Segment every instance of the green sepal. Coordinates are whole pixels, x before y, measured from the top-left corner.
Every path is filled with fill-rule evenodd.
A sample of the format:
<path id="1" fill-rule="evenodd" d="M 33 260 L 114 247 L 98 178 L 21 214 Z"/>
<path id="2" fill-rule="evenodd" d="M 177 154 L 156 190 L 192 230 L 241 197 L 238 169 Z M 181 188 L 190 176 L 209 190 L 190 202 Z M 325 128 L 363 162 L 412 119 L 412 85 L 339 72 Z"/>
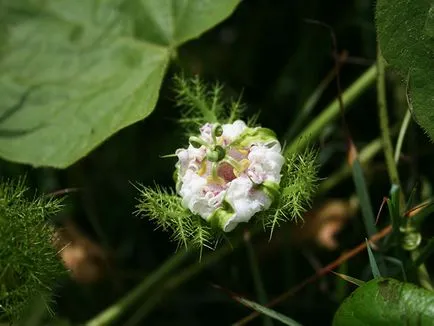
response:
<path id="1" fill-rule="evenodd" d="M 172 176 L 175 183 L 175 189 L 177 193 L 180 191 L 182 184 L 182 180 L 183 179 L 179 178 L 180 173 L 179 172 L 179 166 L 176 166 L 176 169 L 174 171 Z"/>
<path id="2" fill-rule="evenodd" d="M 272 141 L 277 141 L 276 135 L 271 129 L 260 127 L 255 128 L 246 128 L 240 135 L 237 140 L 231 143 L 230 147 L 236 147 L 240 146 L 243 147 L 247 147 L 256 142 L 265 143 Z"/>
<path id="3" fill-rule="evenodd" d="M 217 209 L 207 220 L 213 228 L 217 228 L 223 230 L 224 232 L 224 228 L 229 219 L 232 217 L 235 212 L 233 208 L 230 203 L 225 200 L 222 202 L 222 206 Z"/>
<path id="4" fill-rule="evenodd" d="M 280 186 L 278 183 L 270 181 L 266 181 L 259 185 L 257 185 L 257 188 L 265 193 L 272 201 L 273 203 L 280 195 Z"/>

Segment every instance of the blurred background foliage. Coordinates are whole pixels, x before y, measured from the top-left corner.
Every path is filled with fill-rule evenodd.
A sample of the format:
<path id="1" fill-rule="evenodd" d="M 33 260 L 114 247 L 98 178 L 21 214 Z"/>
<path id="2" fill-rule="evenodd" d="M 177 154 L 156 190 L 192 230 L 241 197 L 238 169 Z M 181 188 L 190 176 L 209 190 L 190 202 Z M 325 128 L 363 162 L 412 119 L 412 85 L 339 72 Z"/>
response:
<path id="1" fill-rule="evenodd" d="M 173 74 L 182 71 L 188 75 L 198 74 L 207 81 L 225 83 L 227 97 L 241 97 L 247 105 L 246 117 L 260 111 L 259 122 L 282 137 L 309 96 L 333 68 L 334 62 L 331 38 L 326 29 L 304 21 L 313 19 L 329 24 L 336 34 L 339 52 L 346 51 L 348 56 L 340 73 L 344 89 L 376 60 L 376 38 L 374 22 L 374 1 L 366 0 L 339 1 L 335 0 L 243 0 L 231 17 L 196 40 L 189 42 L 181 47 L 165 78 L 156 109 L 147 119 L 124 129 L 106 141 L 89 155 L 67 169 L 36 168 L 0 161 L 0 174 L 4 177 L 16 177 L 26 174 L 29 186 L 47 194 L 64 188 L 79 188 L 67 196 L 65 209 L 54 221 L 62 230 L 62 240 L 72 243 L 61 254 L 71 270 L 71 277 L 64 280 L 56 293 L 57 304 L 54 308 L 58 316 L 77 323 L 87 320 L 118 299 L 176 251 L 175 244 L 168 241 L 168 235 L 154 229 L 153 225 L 134 216 L 137 192 L 132 183 L 173 185 L 174 160 L 159 158 L 186 144 L 177 120 L 180 111 L 174 106 Z M 317 269 L 335 258 L 344 250 L 364 241 L 365 233 L 360 215 L 349 200 L 355 189 L 351 178 L 347 178 L 337 186 L 314 200 L 315 209 L 307 214 L 304 225 L 287 223 L 277 231 L 269 244 L 266 232 L 251 239 L 258 258 L 260 270 L 268 297 L 272 298 L 298 283 Z M 138 324 L 155 325 L 227 325 L 247 315 L 249 311 L 210 285 L 214 283 L 251 298 L 256 298 L 246 247 L 241 246 L 165 297 L 151 314 Z M 354 287 L 330 274 L 280 304 L 276 309 L 306 325 L 328 325 L 339 304 Z M 419 199 L 429 194 L 434 175 L 430 161 L 434 159 L 428 139 L 412 121 L 403 150 L 404 155 L 400 169 L 403 186 L 408 192 L 417 185 Z M 347 121 L 356 145 L 360 148 L 379 136 L 375 91 L 373 87 L 359 99 L 347 115 Z M 324 129 L 319 141 L 321 167 L 320 176 L 325 178 L 342 166 L 346 158 L 346 140 L 341 124 L 338 120 Z M 379 209 L 383 196 L 388 196 L 389 184 L 384 159 L 379 155 L 365 169 L 375 212 Z M 390 73 L 388 80 L 388 92 L 391 125 L 401 122 L 406 107 L 404 91 L 397 77 Z M 341 267 L 340 272 L 368 280 L 371 274 L 365 252 Z M 312 118 L 337 95 L 335 83 L 330 83 L 312 114 Z M 340 230 L 334 243 L 328 236 L 321 237 L 321 230 L 327 234 L 327 226 L 330 233 Z M 262 323 L 260 318 L 251 324 Z"/>

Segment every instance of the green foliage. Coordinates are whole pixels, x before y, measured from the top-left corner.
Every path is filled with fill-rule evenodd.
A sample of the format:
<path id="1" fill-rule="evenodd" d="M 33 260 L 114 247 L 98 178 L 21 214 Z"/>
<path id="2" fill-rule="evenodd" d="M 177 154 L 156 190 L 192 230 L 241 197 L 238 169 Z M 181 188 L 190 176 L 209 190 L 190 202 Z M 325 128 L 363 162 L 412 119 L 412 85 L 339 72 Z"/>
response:
<path id="1" fill-rule="evenodd" d="M 389 278 L 378 278 L 368 282 L 356 289 L 341 305 L 335 315 L 333 322 L 333 326 L 355 326 L 374 325 L 378 326 L 413 325 L 432 325 L 434 318 L 434 307 L 432 303 L 434 300 L 434 294 L 430 291 L 418 287 L 409 283 L 405 283 Z"/>
<path id="2" fill-rule="evenodd" d="M 58 200 L 47 199 L 46 197 L 36 197 L 32 200 L 27 199 L 25 195 L 26 189 L 22 180 L 17 183 L 3 182 L 0 186 L 0 319 L 18 320 L 30 301 L 34 299 L 42 300 L 48 307 L 51 302 L 52 287 L 56 285 L 59 277 L 65 273 L 63 266 L 57 256 L 57 252 L 53 245 L 54 237 L 54 230 L 47 219 L 51 215 L 59 211 L 61 206 Z"/>
<path id="3" fill-rule="evenodd" d="M 53 0 L 45 1 L 5 0 L 0 3 L 0 12 L 5 13 L 0 25 L 0 39 L 5 40 L 1 42 L 0 55 L 0 156 L 9 160 L 41 166 L 67 167 L 85 155 L 111 135 L 121 129 L 148 116 L 154 109 L 163 77 L 171 56 L 180 44 L 198 36 L 224 19 L 234 10 L 239 0 L 206 1 L 200 0 L 138 0 L 128 1 L 110 0 L 106 1 L 90 0 Z"/>
<path id="4" fill-rule="evenodd" d="M 431 0 L 416 0 L 412 1 L 402 0 L 393 1 L 377 0 L 376 18 L 378 38 L 383 56 L 390 65 L 398 70 L 407 82 L 410 95 L 409 99 L 413 115 L 416 120 L 434 140 L 434 100 L 434 35 L 433 31 L 434 19 L 434 5 Z"/>
<path id="5" fill-rule="evenodd" d="M 179 75 L 174 77 L 176 97 L 176 103 L 181 109 L 182 118 L 180 120 L 181 125 L 183 126 L 187 134 L 197 133 L 199 128 L 206 123 L 213 123 L 217 122 L 224 123 L 231 123 L 240 118 L 243 112 L 244 108 L 240 101 L 231 101 L 227 103 L 222 100 L 223 94 L 223 85 L 216 83 L 211 86 L 207 85 L 197 76 L 189 78 Z"/>
<path id="6" fill-rule="evenodd" d="M 177 242 L 179 246 L 192 247 L 201 249 L 206 247 L 212 250 L 218 239 L 218 231 L 213 229 L 199 216 L 194 215 L 187 209 L 182 206 L 181 198 L 172 191 L 156 186 L 154 188 L 150 187 L 138 186 L 140 193 L 139 203 L 137 206 L 137 215 L 148 218 L 156 224 L 157 228 L 169 232 L 173 241 Z"/>
<path id="7" fill-rule="evenodd" d="M 280 184 L 280 193 L 275 203 L 270 209 L 260 214 L 260 219 L 265 227 L 271 228 L 270 240 L 274 230 L 281 222 L 302 220 L 303 213 L 309 208 L 317 187 L 318 178 L 317 175 L 318 166 L 317 157 L 317 151 L 310 148 L 301 153 L 289 154 L 286 158 L 286 162 L 282 169 L 282 178 Z"/>

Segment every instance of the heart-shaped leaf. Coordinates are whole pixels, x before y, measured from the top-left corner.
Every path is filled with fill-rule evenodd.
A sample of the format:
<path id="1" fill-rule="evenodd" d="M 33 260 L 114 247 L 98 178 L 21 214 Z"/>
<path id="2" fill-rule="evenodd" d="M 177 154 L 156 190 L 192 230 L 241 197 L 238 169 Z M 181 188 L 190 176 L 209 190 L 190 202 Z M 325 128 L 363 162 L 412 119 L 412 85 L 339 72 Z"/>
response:
<path id="1" fill-rule="evenodd" d="M 240 0 L 133 0 L 129 1 L 111 0 L 102 1 L 94 0 L 6 0 L 0 3 L 1 20 L 0 29 L 0 127 L 0 156 L 9 160 L 41 166 L 67 167 L 88 153 L 99 144 L 119 130 L 148 116 L 154 109 L 163 77 L 171 55 L 176 47 L 188 40 L 198 36 L 224 19 L 234 10 Z"/>

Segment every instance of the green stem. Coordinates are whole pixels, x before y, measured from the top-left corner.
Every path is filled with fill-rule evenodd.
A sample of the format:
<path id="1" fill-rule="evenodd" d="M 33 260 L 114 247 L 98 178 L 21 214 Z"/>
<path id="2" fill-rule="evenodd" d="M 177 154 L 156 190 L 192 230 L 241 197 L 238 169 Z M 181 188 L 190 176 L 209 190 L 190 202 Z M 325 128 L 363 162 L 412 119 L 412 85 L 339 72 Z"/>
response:
<path id="1" fill-rule="evenodd" d="M 107 325 L 113 322 L 117 319 L 132 305 L 145 295 L 149 290 L 153 286 L 164 278 L 168 274 L 184 262 L 189 255 L 189 252 L 181 251 L 174 255 L 159 267 L 156 271 L 146 278 L 131 291 L 118 301 L 87 322 L 85 326 L 98 326 Z"/>
<path id="2" fill-rule="evenodd" d="M 384 152 L 388 174 L 392 184 L 400 186 L 399 176 L 396 164 L 395 164 L 393 148 L 390 135 L 389 127 L 389 123 L 387 111 L 386 91 L 385 78 L 385 68 L 384 61 L 378 47 L 377 64 L 377 75 L 378 73 L 377 82 L 377 97 L 379 114 L 380 126 Z"/>
<path id="3" fill-rule="evenodd" d="M 409 123 L 411 119 L 411 114 L 410 110 L 407 110 L 403 121 L 400 129 L 396 145 L 394 159 L 395 163 L 398 164 L 405 135 L 409 125 Z"/>
<path id="4" fill-rule="evenodd" d="M 302 151 L 308 146 L 310 142 L 316 139 L 326 125 L 334 119 L 337 118 L 340 112 L 339 100 L 335 99 L 332 103 L 330 103 L 322 113 L 315 119 L 295 138 L 293 142 L 288 145 L 285 150 L 285 157 L 291 153 L 296 153 Z M 360 76 L 342 95 L 342 99 L 344 107 L 348 107 L 374 83 L 377 75 L 377 69 L 376 65 L 373 65 Z"/>

